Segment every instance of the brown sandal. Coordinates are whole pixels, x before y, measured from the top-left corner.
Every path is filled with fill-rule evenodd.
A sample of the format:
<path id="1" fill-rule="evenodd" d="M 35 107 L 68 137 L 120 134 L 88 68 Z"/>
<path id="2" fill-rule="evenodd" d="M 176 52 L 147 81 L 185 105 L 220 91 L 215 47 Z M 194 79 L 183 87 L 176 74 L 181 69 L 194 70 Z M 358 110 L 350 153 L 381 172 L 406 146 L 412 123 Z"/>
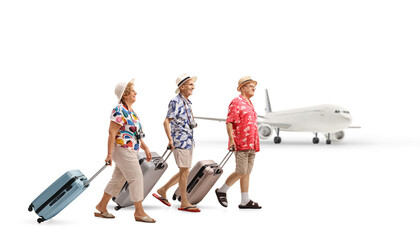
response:
<path id="1" fill-rule="evenodd" d="M 94 215 L 95 217 L 108 218 L 114 218 L 116 217 L 108 212 L 95 212 Z"/>
<path id="2" fill-rule="evenodd" d="M 258 205 L 258 203 L 257 202 L 253 202 L 251 199 L 246 205 L 239 205 L 238 207 L 241 209 L 261 209 L 262 207 Z"/>
<path id="3" fill-rule="evenodd" d="M 142 218 L 136 217 L 135 216 L 135 220 L 140 222 L 149 223 L 154 223 L 157 221 L 152 218 L 148 216 L 144 216 L 146 217 L 140 217 Z"/>
<path id="4" fill-rule="evenodd" d="M 226 193 L 219 192 L 219 191 L 218 187 L 215 191 L 217 198 L 219 202 L 223 207 L 227 207 L 228 206 L 227 195 Z"/>

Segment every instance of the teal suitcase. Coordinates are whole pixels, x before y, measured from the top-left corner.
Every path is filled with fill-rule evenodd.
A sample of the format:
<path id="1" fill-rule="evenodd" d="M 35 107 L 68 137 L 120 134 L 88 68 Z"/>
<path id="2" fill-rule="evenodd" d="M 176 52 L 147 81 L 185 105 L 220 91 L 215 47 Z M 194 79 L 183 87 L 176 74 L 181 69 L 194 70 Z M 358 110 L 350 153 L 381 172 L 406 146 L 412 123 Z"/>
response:
<path id="1" fill-rule="evenodd" d="M 28 209 L 30 212 L 34 210 L 39 217 L 37 220 L 38 223 L 41 223 L 56 216 L 60 212 L 66 207 L 83 192 L 87 187 L 88 189 L 90 183 L 98 174 L 104 170 L 107 165 L 104 165 L 89 181 L 80 170 L 74 170 L 66 172 L 38 196 L 30 205 Z"/>

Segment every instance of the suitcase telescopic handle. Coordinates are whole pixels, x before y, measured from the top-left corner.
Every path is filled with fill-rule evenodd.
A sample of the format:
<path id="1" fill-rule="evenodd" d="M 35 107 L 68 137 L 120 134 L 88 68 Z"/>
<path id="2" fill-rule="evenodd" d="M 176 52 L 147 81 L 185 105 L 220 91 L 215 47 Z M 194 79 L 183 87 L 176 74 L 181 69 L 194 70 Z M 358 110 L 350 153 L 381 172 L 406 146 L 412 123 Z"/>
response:
<path id="1" fill-rule="evenodd" d="M 219 165 L 219 171 L 221 168 L 222 170 L 224 166 L 233 154 L 234 153 L 234 149 L 232 147 L 225 156 Z"/>
<path id="2" fill-rule="evenodd" d="M 109 165 L 111 164 L 108 162 L 107 161 L 105 165 L 101 167 L 101 169 L 92 176 L 85 184 L 86 187 L 89 186 L 90 182 L 92 182 L 105 168 Z"/>
<path id="3" fill-rule="evenodd" d="M 158 163 L 156 168 L 161 169 L 159 168 L 163 168 L 163 165 L 167 160 L 172 153 L 173 151 L 169 145 L 163 154 L 162 157 L 163 161 Z M 170 150 L 169 154 L 165 157 L 165 156 L 169 150 Z"/>

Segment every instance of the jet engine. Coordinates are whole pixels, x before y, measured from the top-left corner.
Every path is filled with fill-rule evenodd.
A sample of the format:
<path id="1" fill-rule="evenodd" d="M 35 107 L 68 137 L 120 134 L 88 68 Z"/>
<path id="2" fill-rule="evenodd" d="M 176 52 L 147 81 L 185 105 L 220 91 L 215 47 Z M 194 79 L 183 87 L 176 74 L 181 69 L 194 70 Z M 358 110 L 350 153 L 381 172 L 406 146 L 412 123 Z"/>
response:
<path id="1" fill-rule="evenodd" d="M 335 142 L 339 142 L 342 141 L 345 135 L 345 132 L 343 131 L 337 131 L 339 132 L 331 133 L 330 136 L 330 140 Z M 328 138 L 328 134 L 325 134 L 324 132 L 325 137 Z"/>
<path id="2" fill-rule="evenodd" d="M 259 136 L 261 139 L 265 139 L 269 138 L 272 135 L 273 131 L 273 130 L 271 126 L 266 124 L 260 124 L 258 127 Z"/>

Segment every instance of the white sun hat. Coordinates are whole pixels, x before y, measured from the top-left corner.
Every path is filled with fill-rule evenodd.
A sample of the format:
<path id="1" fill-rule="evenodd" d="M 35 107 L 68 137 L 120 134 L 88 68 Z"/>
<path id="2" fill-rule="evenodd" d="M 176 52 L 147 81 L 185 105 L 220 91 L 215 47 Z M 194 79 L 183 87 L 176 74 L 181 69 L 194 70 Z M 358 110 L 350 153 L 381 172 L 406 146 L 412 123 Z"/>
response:
<path id="1" fill-rule="evenodd" d="M 194 84 L 197 79 L 197 77 L 196 76 L 190 77 L 190 76 L 186 74 L 183 74 L 177 78 L 176 81 L 177 88 L 175 92 L 177 95 L 180 92 L 179 87 L 185 83 L 185 82 L 189 80 L 193 80 L 193 82 Z"/>
<path id="2" fill-rule="evenodd" d="M 132 79 L 128 82 L 119 82 L 115 87 L 115 94 L 118 99 L 118 103 L 120 103 L 123 95 L 126 88 L 129 83 L 134 83 L 135 79 L 134 78 Z"/>

